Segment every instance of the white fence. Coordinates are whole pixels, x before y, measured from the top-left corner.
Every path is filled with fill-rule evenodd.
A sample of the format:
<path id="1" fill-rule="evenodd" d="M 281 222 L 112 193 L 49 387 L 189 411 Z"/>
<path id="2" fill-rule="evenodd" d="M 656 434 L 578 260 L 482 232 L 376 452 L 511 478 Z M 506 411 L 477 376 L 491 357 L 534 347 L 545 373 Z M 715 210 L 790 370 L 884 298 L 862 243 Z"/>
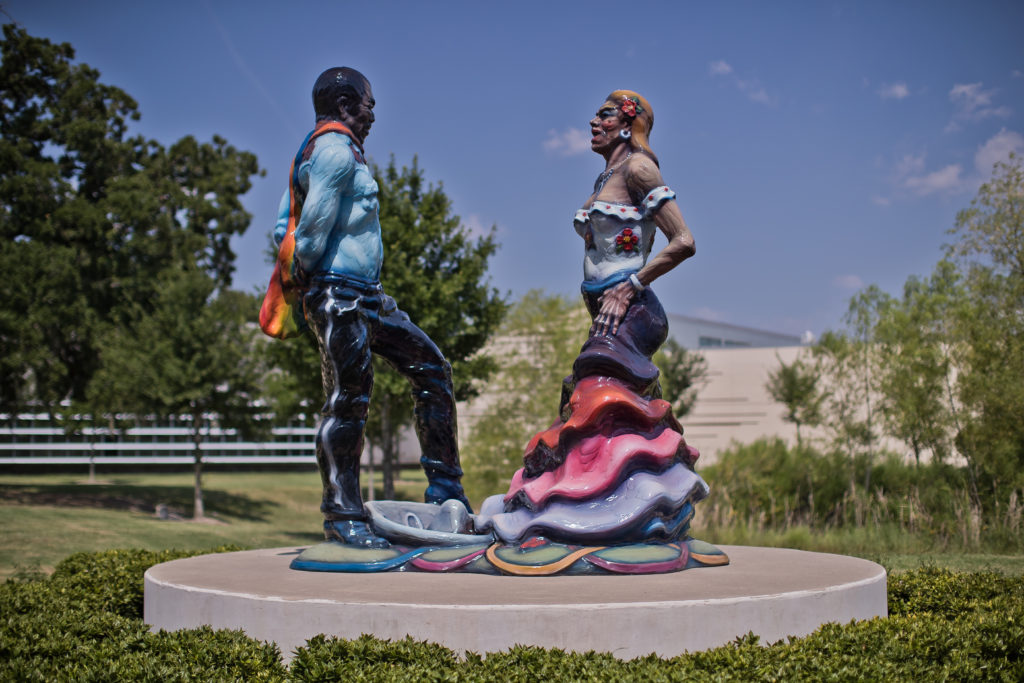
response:
<path id="1" fill-rule="evenodd" d="M 189 416 L 173 418 L 160 425 L 155 419 L 134 420 L 136 425 L 125 429 L 85 426 L 67 430 L 55 425 L 49 415 L 26 413 L 15 416 L 0 414 L 0 465 L 62 465 L 85 464 L 132 465 L 149 464 L 188 464 L 194 462 L 194 445 Z M 315 464 L 314 446 L 315 428 L 294 425 L 273 428 L 269 439 L 265 441 L 245 441 L 236 430 L 213 427 L 202 428 L 199 448 L 205 463 L 228 464 Z M 68 420 L 74 428 L 76 418 L 72 417 Z"/>

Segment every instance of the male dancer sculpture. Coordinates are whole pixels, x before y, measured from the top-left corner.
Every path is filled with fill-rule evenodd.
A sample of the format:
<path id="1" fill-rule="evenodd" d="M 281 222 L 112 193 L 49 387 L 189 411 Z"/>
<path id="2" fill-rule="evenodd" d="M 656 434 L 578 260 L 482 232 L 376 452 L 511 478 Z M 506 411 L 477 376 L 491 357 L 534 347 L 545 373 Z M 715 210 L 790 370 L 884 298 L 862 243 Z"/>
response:
<path id="1" fill-rule="evenodd" d="M 318 77 L 312 94 L 318 124 L 297 155 L 291 180 L 294 202 L 286 195 L 274 237 L 281 244 L 291 214 L 299 207 L 294 222 L 294 281 L 305 291 L 302 301 L 306 320 L 318 339 L 326 399 L 316 440 L 316 452 L 324 488 L 322 507 L 326 539 L 364 547 L 387 547 L 387 541 L 374 535 L 366 523 L 359 485 L 359 462 L 363 447 L 363 433 L 373 381 L 371 352 L 384 358 L 411 383 L 415 407 L 415 420 L 428 482 L 425 500 L 436 504 L 454 498 L 468 504 L 461 485 L 451 367 L 436 346 L 382 290 L 379 279 L 384 254 L 378 212 L 377 185 L 364 160 L 362 146 L 374 120 L 374 101 L 369 81 L 354 68 L 331 68 Z"/>

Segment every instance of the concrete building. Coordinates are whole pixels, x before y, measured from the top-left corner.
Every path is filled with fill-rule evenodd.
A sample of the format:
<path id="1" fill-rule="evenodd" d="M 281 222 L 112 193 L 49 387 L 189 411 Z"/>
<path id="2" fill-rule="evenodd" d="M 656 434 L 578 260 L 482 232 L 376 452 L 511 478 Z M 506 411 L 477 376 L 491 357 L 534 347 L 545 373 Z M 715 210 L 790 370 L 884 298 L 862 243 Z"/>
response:
<path id="1" fill-rule="evenodd" d="M 798 337 L 685 316 L 669 314 L 670 334 L 684 347 L 702 352 L 708 363 L 708 374 L 693 411 L 682 420 L 687 441 L 702 451 L 702 464 L 710 463 L 733 442 L 746 443 L 763 436 L 779 436 L 794 442 L 796 428 L 782 420 L 783 407 L 772 400 L 764 388 L 768 373 L 777 366 L 780 358 L 788 364 L 804 350 Z M 86 465 L 119 466 L 149 464 L 187 465 L 193 461 L 191 434 L 187 418 L 163 420 L 142 419 L 124 433 L 88 426 L 68 434 L 46 414 L 27 414 L 14 417 L 4 415 L 0 431 L 0 465 Z M 213 465 L 315 463 L 313 449 L 314 427 L 294 425 L 274 429 L 272 437 L 258 443 L 245 441 L 234 430 L 212 427 L 205 431 L 202 447 L 205 461 Z M 472 424 L 494 398 L 483 395 L 471 404 L 459 404 L 460 441 L 472 438 Z M 412 428 L 404 430 L 400 442 L 401 463 L 416 468 L 420 453 Z M 491 353 L 509 353 L 517 347 L 516 339 L 492 339 Z M 369 447 L 364 452 L 363 465 L 369 464 Z"/>
<path id="2" fill-rule="evenodd" d="M 772 332 L 720 322 L 673 314 L 668 314 L 670 334 L 679 344 L 690 350 L 724 348 L 792 347 L 800 345 L 801 337 Z"/>
<path id="3" fill-rule="evenodd" d="M 778 436 L 795 442 L 795 427 L 782 419 L 783 407 L 772 399 L 765 388 L 769 372 L 778 367 L 780 359 L 789 364 L 803 351 L 800 337 L 669 313 L 670 336 L 685 348 L 701 352 L 709 364 L 706 382 L 700 389 L 694 409 L 682 419 L 686 441 L 701 450 L 703 464 L 714 462 L 720 452 L 734 443 L 748 443 L 758 438 Z"/>
<path id="4" fill-rule="evenodd" d="M 681 420 L 687 442 L 701 450 L 701 464 L 709 464 L 715 461 L 719 453 L 734 443 L 749 443 L 759 438 L 778 436 L 791 443 L 795 443 L 796 433 L 795 426 L 783 420 L 784 406 L 774 401 L 765 388 L 769 373 L 779 366 L 780 359 L 788 364 L 807 351 L 804 346 L 737 348 L 710 348 L 700 349 L 708 363 L 707 383 L 701 388 L 694 409 Z"/>

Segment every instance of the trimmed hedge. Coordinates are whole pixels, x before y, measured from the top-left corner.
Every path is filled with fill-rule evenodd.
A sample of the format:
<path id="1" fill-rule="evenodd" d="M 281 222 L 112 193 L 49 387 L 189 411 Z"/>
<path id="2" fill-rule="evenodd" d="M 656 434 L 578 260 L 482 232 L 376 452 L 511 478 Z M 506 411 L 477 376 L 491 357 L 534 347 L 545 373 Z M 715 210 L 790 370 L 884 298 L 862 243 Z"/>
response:
<path id="1" fill-rule="evenodd" d="M 9 581 L 0 587 L 0 675 L 5 680 L 30 681 L 84 681 L 283 680 L 286 674 L 277 648 L 246 637 L 241 631 L 213 630 L 207 627 L 171 633 L 151 633 L 143 621 L 143 574 L 150 565 L 202 553 L 198 552 L 116 550 L 97 553 L 76 553 L 60 563 L 51 577 Z"/>
<path id="2" fill-rule="evenodd" d="M 600 653 L 578 654 L 520 646 L 485 658 L 472 654 L 461 660 L 443 646 L 406 639 L 390 642 L 366 636 L 350 641 L 318 636 L 298 650 L 289 670 L 282 665 L 278 648 L 252 640 L 240 632 L 202 628 L 171 633 L 150 633 L 142 621 L 142 574 L 152 564 L 198 553 L 129 551 L 75 554 L 60 564 L 52 576 L 10 581 L 0 587 L 0 677 L 6 680 L 84 680 L 181 681 L 187 680 L 398 681 L 514 681 L 563 680 L 682 681 L 947 679 L 952 680 L 1024 680 L 1024 577 L 1007 577 L 993 573 L 956 574 L 945 570 L 926 569 L 889 576 L 889 618 L 822 627 L 811 636 L 762 647 L 752 634 L 714 650 L 666 659 L 650 656 L 624 662 Z"/>

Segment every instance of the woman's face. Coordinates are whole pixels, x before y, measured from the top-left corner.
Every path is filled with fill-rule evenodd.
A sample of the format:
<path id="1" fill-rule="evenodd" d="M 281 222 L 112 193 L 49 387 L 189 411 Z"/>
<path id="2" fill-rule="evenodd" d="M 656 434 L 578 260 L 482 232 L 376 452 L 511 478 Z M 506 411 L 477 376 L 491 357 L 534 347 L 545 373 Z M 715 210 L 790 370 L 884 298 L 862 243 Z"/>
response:
<path id="1" fill-rule="evenodd" d="M 599 109 L 596 115 L 590 122 L 592 136 L 591 145 L 593 151 L 603 154 L 610 152 L 616 145 L 625 142 L 619 135 L 622 130 L 631 128 L 631 124 L 626 118 L 622 116 L 617 104 L 611 101 L 606 101 Z"/>

